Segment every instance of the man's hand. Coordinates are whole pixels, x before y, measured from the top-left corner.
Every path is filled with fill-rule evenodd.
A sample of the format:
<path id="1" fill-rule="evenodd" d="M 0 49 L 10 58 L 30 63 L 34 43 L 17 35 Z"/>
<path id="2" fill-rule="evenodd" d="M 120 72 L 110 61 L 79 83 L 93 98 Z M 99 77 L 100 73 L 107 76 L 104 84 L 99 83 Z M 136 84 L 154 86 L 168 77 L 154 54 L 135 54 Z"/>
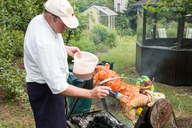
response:
<path id="1" fill-rule="evenodd" d="M 111 88 L 106 86 L 99 86 L 94 88 L 93 88 L 90 93 L 91 97 L 91 99 L 98 99 L 105 98 L 108 94 L 109 96 L 109 90 L 111 90 Z"/>
<path id="2" fill-rule="evenodd" d="M 80 52 L 80 49 L 76 47 L 73 47 L 65 46 L 68 56 L 69 55 L 73 57 L 74 57 L 74 55 L 76 52 Z"/>

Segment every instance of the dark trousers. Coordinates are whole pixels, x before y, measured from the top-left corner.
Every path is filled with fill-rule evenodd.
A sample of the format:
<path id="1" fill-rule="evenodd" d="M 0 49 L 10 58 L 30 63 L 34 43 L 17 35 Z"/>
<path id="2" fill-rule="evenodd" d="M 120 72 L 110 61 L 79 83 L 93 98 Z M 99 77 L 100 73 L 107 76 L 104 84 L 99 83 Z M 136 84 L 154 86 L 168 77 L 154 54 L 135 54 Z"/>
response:
<path id="1" fill-rule="evenodd" d="M 49 88 L 47 84 L 40 84 L 33 82 L 29 82 L 28 84 L 27 82 L 27 87 L 32 110 L 33 110 L 34 118 L 35 118 L 36 128 L 67 128 L 66 123 L 65 111 L 64 98 L 62 95 L 58 94 L 53 94 Z"/>

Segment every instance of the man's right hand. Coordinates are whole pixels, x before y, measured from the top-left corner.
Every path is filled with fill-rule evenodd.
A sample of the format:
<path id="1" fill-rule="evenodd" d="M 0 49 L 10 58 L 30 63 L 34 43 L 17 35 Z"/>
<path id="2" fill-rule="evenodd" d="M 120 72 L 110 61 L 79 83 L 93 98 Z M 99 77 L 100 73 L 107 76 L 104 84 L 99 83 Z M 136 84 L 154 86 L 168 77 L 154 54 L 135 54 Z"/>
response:
<path id="1" fill-rule="evenodd" d="M 111 88 L 106 86 L 100 86 L 96 87 L 89 91 L 92 91 L 90 93 L 91 99 L 100 99 L 105 98 L 108 94 L 109 96 L 109 90 L 111 90 Z"/>

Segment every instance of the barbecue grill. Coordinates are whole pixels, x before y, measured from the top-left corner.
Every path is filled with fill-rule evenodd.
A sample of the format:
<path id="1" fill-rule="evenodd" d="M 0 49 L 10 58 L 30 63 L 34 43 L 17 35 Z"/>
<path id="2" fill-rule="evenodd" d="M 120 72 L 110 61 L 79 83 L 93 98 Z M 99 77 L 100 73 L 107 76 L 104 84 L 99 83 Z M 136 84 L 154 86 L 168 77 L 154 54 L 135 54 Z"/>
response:
<path id="1" fill-rule="evenodd" d="M 114 115 L 108 111 L 108 108 L 105 99 L 101 99 L 101 100 L 104 110 L 100 110 L 89 112 L 83 113 L 72 115 L 72 113 L 79 99 L 80 98 L 76 98 L 73 103 L 70 110 L 67 114 L 67 124 L 69 128 L 75 128 L 73 124 L 77 125 L 80 128 L 113 128 L 132 128 L 130 127 L 119 119 Z M 81 88 L 84 88 L 84 86 L 86 83 L 86 81 L 85 80 L 82 84 Z M 85 111 L 87 111 L 86 109 Z M 103 127 L 102 126 L 103 124 Z"/>
<path id="2" fill-rule="evenodd" d="M 100 110 L 84 113 L 73 115 L 68 115 L 67 118 L 68 119 L 67 122 L 69 128 L 75 128 L 73 124 L 77 125 L 80 128 L 132 128 L 129 126 L 107 110 L 107 108 L 105 100 L 103 100 L 102 103 L 105 110 Z M 165 126 L 168 122 L 170 119 L 172 113 L 174 118 L 177 126 L 178 128 L 178 126 L 173 109 L 170 101 L 164 98 L 157 100 L 152 107 L 147 107 L 143 110 L 138 119 L 136 124 L 135 124 L 134 128 L 161 128 Z"/>

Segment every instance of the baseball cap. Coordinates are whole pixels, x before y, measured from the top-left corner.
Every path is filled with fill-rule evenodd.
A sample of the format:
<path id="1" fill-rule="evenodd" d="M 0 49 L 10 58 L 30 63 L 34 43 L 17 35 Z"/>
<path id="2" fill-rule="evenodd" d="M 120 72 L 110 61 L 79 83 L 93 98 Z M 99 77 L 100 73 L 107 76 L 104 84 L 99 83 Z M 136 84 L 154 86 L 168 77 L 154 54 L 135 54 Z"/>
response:
<path id="1" fill-rule="evenodd" d="M 60 17 L 60 18 L 64 23 L 67 27 L 71 28 L 75 28 L 79 25 L 79 21 L 78 20 L 74 14 L 73 8 L 72 7 L 70 3 L 66 0 L 47 0 L 47 1 L 44 5 L 45 9 L 49 12 L 59 17 Z"/>

